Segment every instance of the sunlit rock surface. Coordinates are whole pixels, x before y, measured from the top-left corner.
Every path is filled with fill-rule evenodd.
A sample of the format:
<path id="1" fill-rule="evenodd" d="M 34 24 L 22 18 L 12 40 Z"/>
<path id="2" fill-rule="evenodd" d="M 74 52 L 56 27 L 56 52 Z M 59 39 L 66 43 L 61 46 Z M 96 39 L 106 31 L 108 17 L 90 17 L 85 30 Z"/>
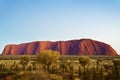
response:
<path id="1" fill-rule="evenodd" d="M 33 55 L 38 53 L 39 52 L 46 50 L 55 50 L 59 51 L 62 55 L 110 55 L 114 56 L 117 55 L 117 52 L 108 44 L 101 42 L 90 39 L 83 39 L 79 40 L 75 40 L 61 41 L 52 42 L 50 41 L 37 41 L 28 43 L 16 44 L 10 44 L 6 45 L 2 53 L 4 55 L 15 55 L 24 54 Z"/>

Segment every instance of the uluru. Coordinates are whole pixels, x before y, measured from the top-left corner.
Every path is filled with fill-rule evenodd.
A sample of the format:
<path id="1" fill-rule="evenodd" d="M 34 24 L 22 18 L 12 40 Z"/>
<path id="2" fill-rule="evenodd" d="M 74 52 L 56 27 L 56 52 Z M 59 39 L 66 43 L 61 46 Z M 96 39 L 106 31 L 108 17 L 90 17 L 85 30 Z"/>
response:
<path id="1" fill-rule="evenodd" d="M 62 56 L 63 55 L 109 55 L 114 56 L 118 55 L 117 53 L 110 45 L 103 42 L 98 41 L 90 39 L 82 39 L 78 40 L 78 39 L 76 40 L 60 41 L 54 41 L 56 42 L 48 41 L 38 41 L 26 43 L 18 44 L 10 44 L 6 45 L 2 53 L 2 55 L 35 55 L 40 52 L 46 50 L 56 50 L 60 52 Z"/>

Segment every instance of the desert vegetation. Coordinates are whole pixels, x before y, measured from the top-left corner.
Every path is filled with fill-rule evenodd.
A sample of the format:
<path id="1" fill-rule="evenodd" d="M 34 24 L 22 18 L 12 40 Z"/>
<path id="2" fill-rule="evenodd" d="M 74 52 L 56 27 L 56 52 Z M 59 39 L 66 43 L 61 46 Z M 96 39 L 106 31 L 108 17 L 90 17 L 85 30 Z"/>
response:
<path id="1" fill-rule="evenodd" d="M 120 80 L 120 57 L 107 57 L 103 58 L 100 56 L 93 57 L 89 56 L 61 56 L 59 52 L 55 51 L 47 50 L 39 53 L 35 56 L 34 57 L 29 55 L 25 55 L 17 57 L 15 55 L 13 56 L 7 57 L 9 56 L 5 56 L 1 58 L 0 59 L 0 80 Z"/>

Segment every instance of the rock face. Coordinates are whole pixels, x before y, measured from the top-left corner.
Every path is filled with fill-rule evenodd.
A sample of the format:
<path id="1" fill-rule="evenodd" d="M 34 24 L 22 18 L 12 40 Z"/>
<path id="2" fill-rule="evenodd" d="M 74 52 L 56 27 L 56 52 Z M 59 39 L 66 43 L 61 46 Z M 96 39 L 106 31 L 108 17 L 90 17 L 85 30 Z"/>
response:
<path id="1" fill-rule="evenodd" d="M 24 54 L 31 55 L 37 54 L 39 52 L 46 50 L 55 50 L 59 51 L 62 55 L 110 55 L 114 56 L 117 55 L 117 52 L 109 45 L 102 42 L 97 41 L 89 39 L 80 39 L 82 40 L 77 40 L 61 41 L 52 42 L 48 41 L 38 41 L 29 43 L 25 43 L 16 45 L 6 45 L 3 52 L 1 53 L 4 55 L 20 55 Z"/>

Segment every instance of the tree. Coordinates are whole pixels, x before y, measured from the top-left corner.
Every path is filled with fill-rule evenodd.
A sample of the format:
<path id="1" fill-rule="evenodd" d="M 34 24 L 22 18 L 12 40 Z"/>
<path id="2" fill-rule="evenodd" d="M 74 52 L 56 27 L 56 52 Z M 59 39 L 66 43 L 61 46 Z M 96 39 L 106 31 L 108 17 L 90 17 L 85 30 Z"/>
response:
<path id="1" fill-rule="evenodd" d="M 115 59 L 111 62 L 113 62 L 115 71 L 115 80 L 120 80 L 120 59 Z"/>
<path id="2" fill-rule="evenodd" d="M 46 50 L 45 51 L 38 53 L 37 58 L 37 59 L 40 63 L 44 65 L 44 68 L 48 70 L 49 72 L 50 66 L 50 65 L 56 62 L 57 62 L 58 58 L 59 60 L 60 54 L 58 51 Z"/>
<path id="3" fill-rule="evenodd" d="M 87 56 L 81 56 L 79 59 L 79 63 L 84 67 L 88 64 L 89 64 L 91 59 Z"/>
<path id="4" fill-rule="evenodd" d="M 98 70 L 100 61 L 101 63 L 102 61 L 102 59 L 97 59 L 96 63 L 97 65 L 97 72 Z"/>
<path id="5" fill-rule="evenodd" d="M 24 56 L 22 57 L 21 58 L 20 63 L 23 67 L 25 71 L 26 69 L 26 67 L 30 60 L 31 60 L 29 56 Z"/>
<path id="6" fill-rule="evenodd" d="M 88 65 L 89 65 L 91 59 L 87 56 L 82 56 L 79 58 L 79 62 L 83 68 L 84 72 L 83 70 L 83 80 L 86 80 L 86 75 L 85 66 Z"/>

